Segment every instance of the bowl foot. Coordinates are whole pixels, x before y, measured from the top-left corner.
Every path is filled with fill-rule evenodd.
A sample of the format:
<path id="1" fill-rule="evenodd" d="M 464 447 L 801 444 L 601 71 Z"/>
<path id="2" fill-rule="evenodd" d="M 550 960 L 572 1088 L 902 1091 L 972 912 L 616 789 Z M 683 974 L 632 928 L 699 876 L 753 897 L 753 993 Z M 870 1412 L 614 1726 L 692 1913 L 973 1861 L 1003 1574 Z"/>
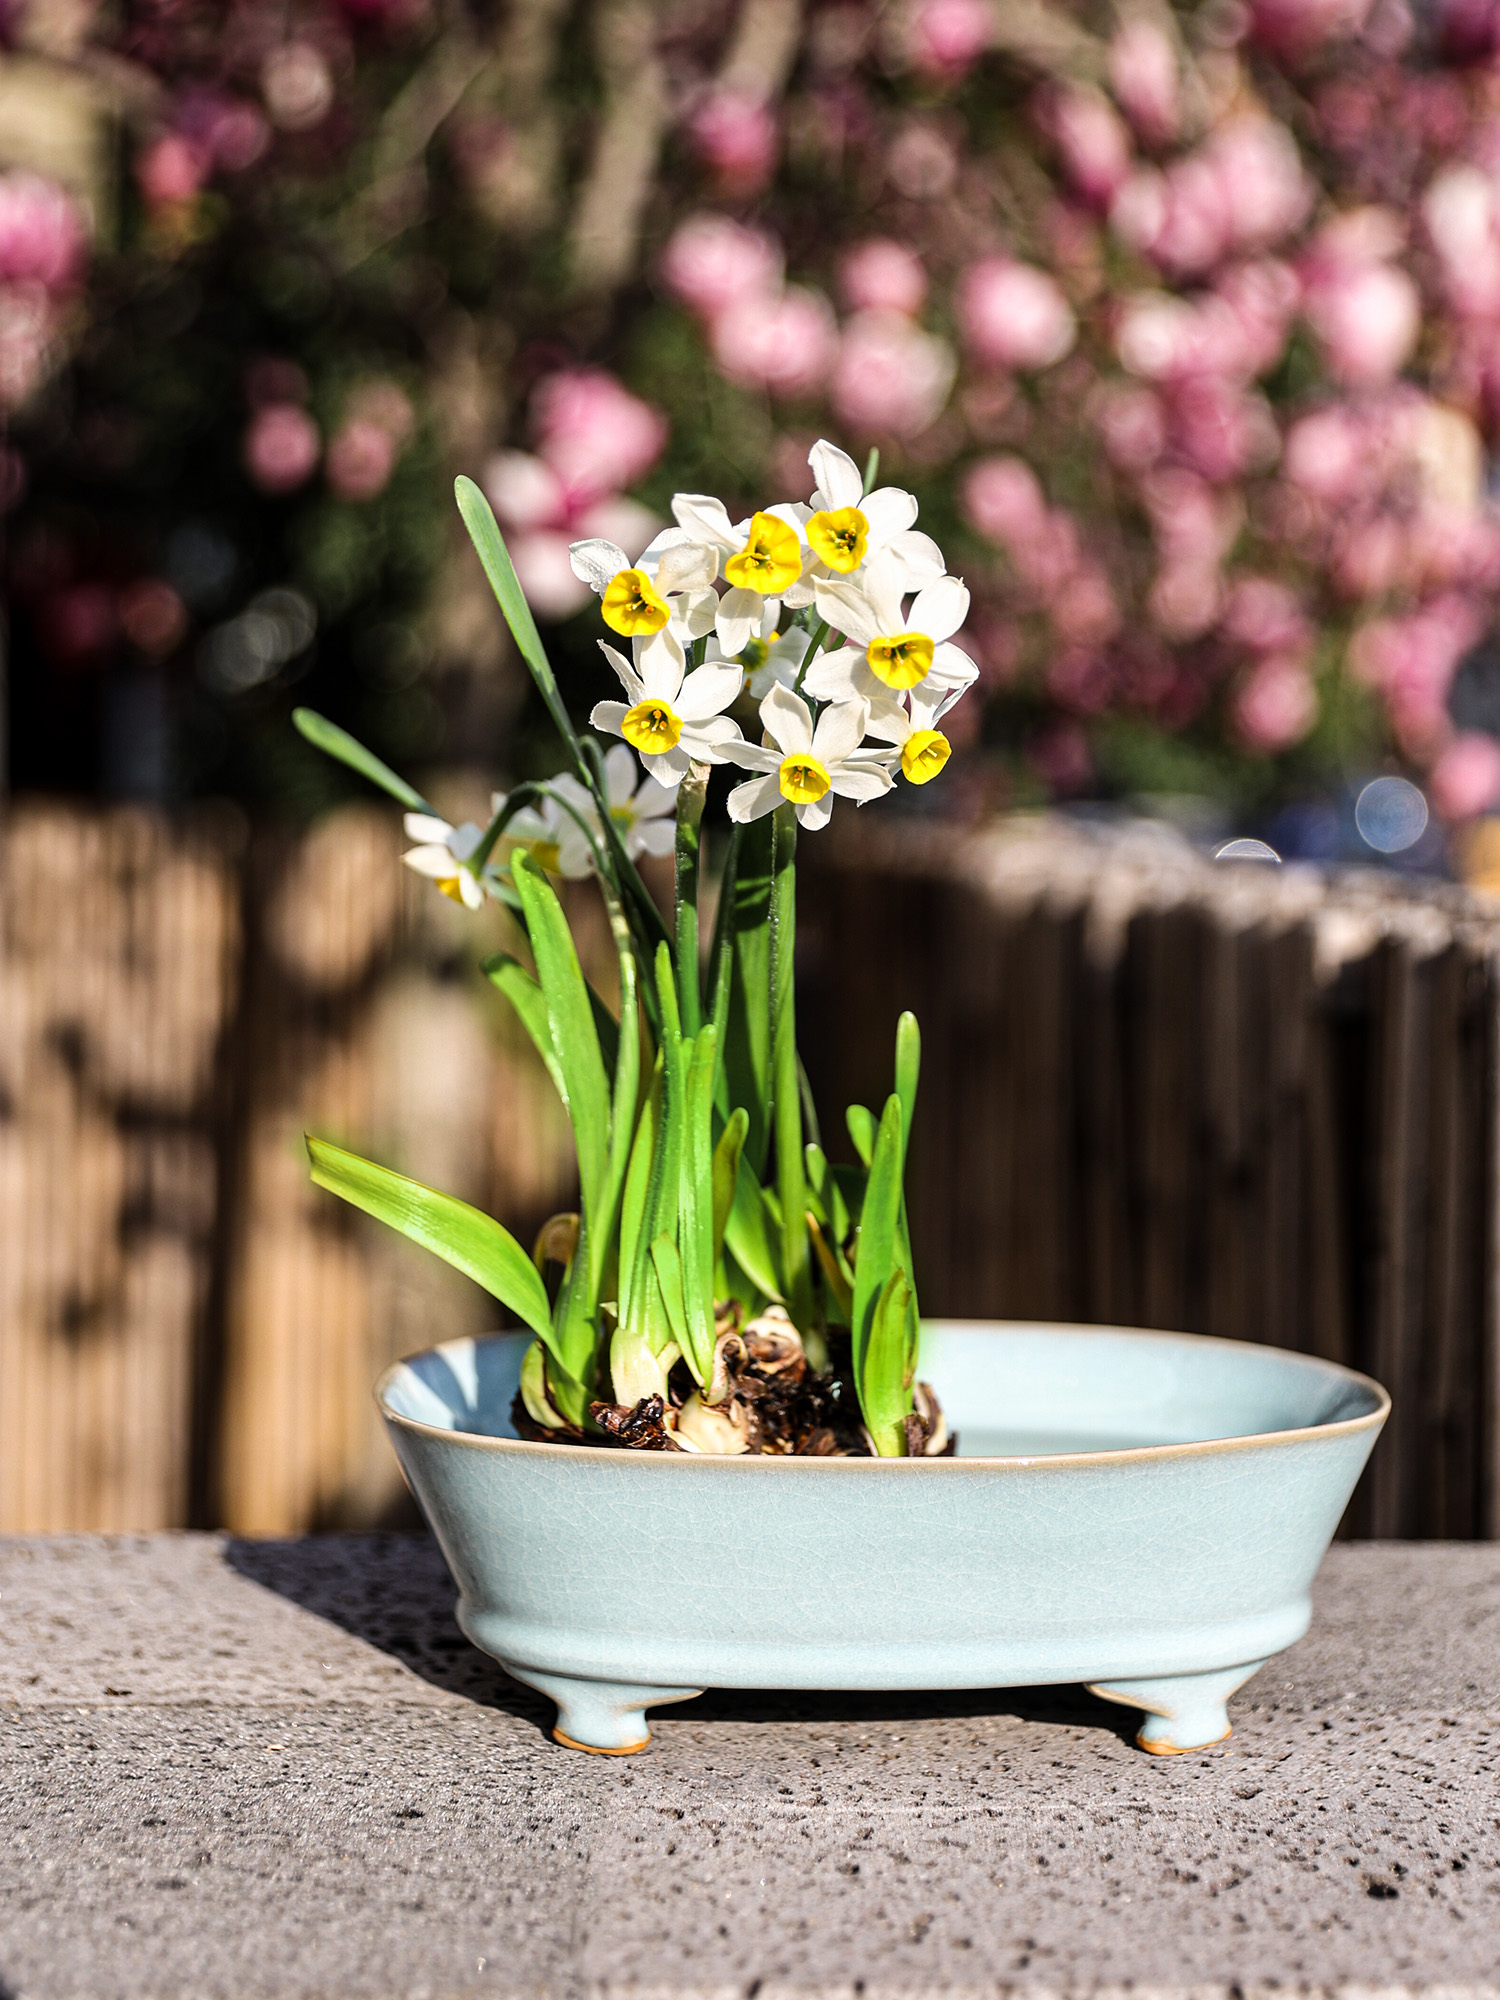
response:
<path id="1" fill-rule="evenodd" d="M 558 1712 L 553 1738 L 564 1746 L 599 1754 L 626 1756 L 645 1749 L 651 1738 L 644 1711 L 650 1706 L 692 1699 L 703 1691 L 697 1688 L 673 1688 L 592 1680 L 556 1674 L 501 1661 L 510 1676 L 538 1690 L 556 1703 Z"/>
<path id="2" fill-rule="evenodd" d="M 1136 1740 L 1142 1748 L 1156 1755 L 1171 1755 L 1208 1747 L 1227 1738 L 1231 1733 L 1226 1704 L 1228 1697 L 1255 1673 L 1265 1661 L 1256 1661 L 1223 1669 L 1177 1676 L 1090 1683 L 1089 1690 L 1104 1699 L 1145 1710 L 1146 1716 Z"/>

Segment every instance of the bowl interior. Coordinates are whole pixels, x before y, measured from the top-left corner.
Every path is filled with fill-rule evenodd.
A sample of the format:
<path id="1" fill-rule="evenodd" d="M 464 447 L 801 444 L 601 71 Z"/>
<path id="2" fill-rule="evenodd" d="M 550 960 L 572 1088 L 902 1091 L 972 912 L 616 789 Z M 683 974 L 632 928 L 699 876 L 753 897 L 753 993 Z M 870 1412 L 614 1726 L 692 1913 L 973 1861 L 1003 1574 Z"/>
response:
<path id="1" fill-rule="evenodd" d="M 928 1322 L 924 1328 L 919 1374 L 934 1385 L 964 1457 L 1034 1457 L 1168 1445 L 1303 1429 L 1377 1414 L 1384 1399 L 1370 1381 L 1316 1358 L 1253 1345 L 1126 1329 L 978 1322 Z M 382 1399 L 391 1413 L 438 1428 L 507 1439 L 516 1435 L 509 1416 L 529 1335 L 510 1334 L 450 1341 L 396 1365 L 382 1386 Z"/>

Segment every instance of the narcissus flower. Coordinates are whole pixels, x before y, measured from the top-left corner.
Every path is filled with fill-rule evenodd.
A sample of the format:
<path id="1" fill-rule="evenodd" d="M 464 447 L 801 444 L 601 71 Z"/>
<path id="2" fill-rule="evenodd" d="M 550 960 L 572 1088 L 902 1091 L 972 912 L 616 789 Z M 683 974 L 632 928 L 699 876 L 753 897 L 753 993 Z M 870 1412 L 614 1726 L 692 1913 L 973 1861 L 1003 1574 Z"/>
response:
<path id="1" fill-rule="evenodd" d="M 598 702 L 590 717 L 593 727 L 620 736 L 639 753 L 647 772 L 662 784 L 675 784 L 688 774 L 690 764 L 726 762 L 726 747 L 739 740 L 739 728 L 722 713 L 739 696 L 744 670 L 737 664 L 716 661 L 686 673 L 684 648 L 669 629 L 635 642 L 633 663 L 607 644 L 601 643 L 629 698 L 629 702 Z"/>
<path id="2" fill-rule="evenodd" d="M 872 702 L 866 728 L 868 736 L 890 744 L 892 749 L 874 752 L 875 759 L 898 765 L 908 782 L 919 785 L 928 783 L 942 772 L 952 752 L 948 737 L 935 726 L 963 695 L 963 687 L 936 688 L 929 681 L 912 690 L 907 705 L 887 694 Z"/>
<path id="3" fill-rule="evenodd" d="M 568 555 L 573 572 L 601 596 L 604 622 L 622 636 L 634 639 L 662 632 L 674 619 L 694 638 L 711 629 L 716 601 L 712 587 L 717 568 L 717 555 L 714 549 L 692 544 L 680 530 L 667 530 L 653 541 L 634 566 L 619 546 L 599 537 L 571 544 Z"/>
<path id="4" fill-rule="evenodd" d="M 444 893 L 471 910 L 478 910 L 484 903 L 486 890 L 479 877 L 467 864 L 483 838 L 482 829 L 470 821 L 456 827 L 437 816 L 412 811 L 404 816 L 404 829 L 408 838 L 420 843 L 403 854 L 404 864 L 436 883 Z"/>
<path id="5" fill-rule="evenodd" d="M 899 561 L 887 558 L 873 563 L 859 580 L 820 579 L 815 586 L 818 614 L 853 643 L 815 660 L 804 682 L 806 691 L 823 701 L 873 700 L 884 693 L 903 692 L 931 679 L 933 687 L 963 689 L 977 677 L 978 667 L 958 648 L 948 642 L 966 618 L 970 595 L 961 580 L 946 576 L 921 588 L 908 611 L 902 611 L 906 583 Z"/>
<path id="6" fill-rule="evenodd" d="M 760 704 L 760 718 L 772 744 L 759 746 L 740 741 L 731 748 L 729 759 L 742 767 L 765 774 L 736 787 L 729 795 L 728 812 L 736 822 L 750 821 L 769 813 L 784 801 L 794 805 L 800 825 L 814 830 L 828 824 L 835 796 L 849 797 L 862 804 L 890 790 L 894 781 L 884 765 L 859 754 L 870 710 L 863 700 L 831 704 L 814 723 L 809 705 L 791 690 L 777 684 Z"/>
<path id="7" fill-rule="evenodd" d="M 708 546 L 716 552 L 729 589 L 717 604 L 715 629 L 724 654 L 736 655 L 760 627 L 767 608 L 800 585 L 807 559 L 801 523 L 808 510 L 788 503 L 755 514 L 748 520 L 732 525 L 722 502 L 707 495 L 679 494 L 673 498 L 673 514 L 690 544 Z"/>
<path id="8" fill-rule="evenodd" d="M 824 439 L 813 447 L 808 460 L 818 484 L 810 502 L 813 510 L 803 528 L 807 543 L 827 573 L 851 575 L 894 542 L 903 542 L 917 517 L 918 505 L 912 493 L 889 486 L 864 495 L 861 473 L 852 458 Z M 928 537 L 914 538 L 925 545 Z"/>
<path id="9" fill-rule="evenodd" d="M 662 855 L 672 851 L 675 839 L 674 815 L 678 784 L 663 784 L 648 775 L 637 784 L 640 769 L 630 749 L 619 743 L 605 757 L 605 781 L 611 819 L 620 835 L 627 857 L 633 860 L 644 854 Z M 594 849 L 576 820 L 549 801 L 557 815 L 556 862 L 548 864 L 533 845 L 532 852 L 542 864 L 574 880 L 594 872 Z M 550 781 L 554 790 L 563 794 L 589 827 L 599 830 L 599 818 L 593 797 L 576 777 L 566 773 Z"/>

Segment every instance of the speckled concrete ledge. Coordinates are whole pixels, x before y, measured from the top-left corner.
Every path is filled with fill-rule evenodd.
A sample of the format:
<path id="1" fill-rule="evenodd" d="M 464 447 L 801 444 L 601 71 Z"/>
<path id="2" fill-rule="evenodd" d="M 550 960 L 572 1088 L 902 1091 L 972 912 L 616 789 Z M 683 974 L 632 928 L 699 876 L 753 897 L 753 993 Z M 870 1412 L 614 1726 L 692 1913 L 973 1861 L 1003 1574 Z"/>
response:
<path id="1" fill-rule="evenodd" d="M 361 2000 L 523 1995 L 552 2000 L 904 2000 L 1005 1994 L 1227 2000 L 1300 1994 L 1500 1996 L 1500 1546 L 1339 1546 L 1324 1567 L 1313 1633 L 1236 1698 L 1234 1738 L 1216 1750 L 1161 1762 L 1131 1747 L 1132 1717 L 1074 1689 L 891 1697 L 718 1694 L 658 1714 L 653 1749 L 629 1763 L 587 1758 L 552 1745 L 542 1704 L 466 1645 L 451 1620 L 452 1588 L 430 1543 L 397 1535 L 269 1544 L 186 1536 L 0 1541 L 0 2000 Z"/>

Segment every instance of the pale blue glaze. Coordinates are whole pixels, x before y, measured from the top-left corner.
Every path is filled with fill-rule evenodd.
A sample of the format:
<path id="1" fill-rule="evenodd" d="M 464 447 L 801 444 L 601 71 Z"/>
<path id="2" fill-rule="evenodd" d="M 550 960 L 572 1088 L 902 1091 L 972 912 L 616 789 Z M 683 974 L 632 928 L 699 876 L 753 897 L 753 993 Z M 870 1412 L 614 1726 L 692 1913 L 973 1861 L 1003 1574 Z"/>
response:
<path id="1" fill-rule="evenodd" d="M 541 1445 L 517 1440 L 508 1419 L 527 1335 L 454 1341 L 395 1365 L 376 1391 L 397 1453 L 460 1588 L 459 1624 L 475 1643 L 559 1703 L 559 1734 L 587 1748 L 626 1752 L 645 1743 L 644 1707 L 718 1686 L 892 1689 L 1014 1686 L 1078 1681 L 1148 1712 L 1140 1741 L 1158 1752 L 1198 1747 L 1227 1733 L 1226 1695 L 1308 1627 L 1310 1583 L 1390 1407 L 1385 1392 L 1367 1378 L 1306 1356 L 1240 1343 L 1119 1329 L 952 1322 L 925 1326 L 920 1373 L 938 1392 L 963 1456 L 936 1460 L 721 1458 Z"/>

